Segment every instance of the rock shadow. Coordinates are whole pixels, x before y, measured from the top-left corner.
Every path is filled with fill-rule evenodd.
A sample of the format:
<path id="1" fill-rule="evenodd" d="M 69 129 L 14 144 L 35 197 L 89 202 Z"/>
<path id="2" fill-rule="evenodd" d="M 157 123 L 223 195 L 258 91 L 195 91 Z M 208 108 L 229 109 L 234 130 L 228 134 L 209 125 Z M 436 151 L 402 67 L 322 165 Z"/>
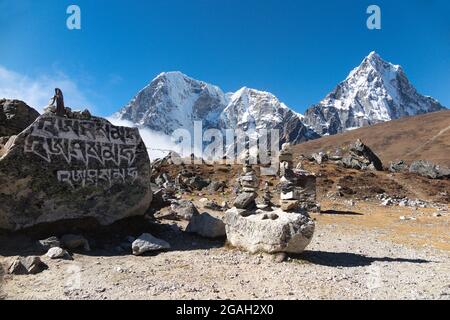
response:
<path id="1" fill-rule="evenodd" d="M 336 215 L 348 215 L 363 216 L 363 214 L 361 213 L 351 211 L 347 211 L 329 210 L 325 210 L 320 212 L 321 214 Z"/>
<path id="2" fill-rule="evenodd" d="M 310 251 L 306 251 L 301 254 L 297 255 L 292 255 L 291 257 L 297 260 L 301 260 L 309 262 L 315 264 L 324 266 L 335 267 L 357 267 L 370 266 L 373 262 L 406 263 L 415 263 L 419 264 L 432 262 L 432 261 L 421 259 L 398 258 L 384 257 L 372 257 L 360 254 L 345 252 Z"/>
<path id="3" fill-rule="evenodd" d="M 155 220 L 148 219 L 143 217 L 134 217 L 121 220 L 108 226 L 100 226 L 94 221 L 89 220 L 81 223 L 78 221 L 66 221 L 55 224 L 49 224 L 41 225 L 17 232 L 0 232 L 0 255 L 7 257 L 18 256 L 43 255 L 47 252 L 39 246 L 38 240 L 54 236 L 60 237 L 65 234 L 77 234 L 81 235 L 87 239 L 92 250 L 91 251 L 77 250 L 69 250 L 71 254 L 74 253 L 89 256 L 126 256 L 132 254 L 131 243 L 129 243 L 129 247 L 124 246 L 127 242 L 126 238 L 130 236 L 136 238 L 145 233 L 149 233 L 158 238 L 165 240 L 171 245 L 171 249 L 164 251 L 181 251 L 202 250 L 214 248 L 223 247 L 225 243 L 225 239 L 208 239 L 200 237 L 194 234 L 187 233 L 168 224 L 159 223 Z M 156 255 L 162 251 L 156 251 L 143 254 L 143 256 L 149 256 Z"/>

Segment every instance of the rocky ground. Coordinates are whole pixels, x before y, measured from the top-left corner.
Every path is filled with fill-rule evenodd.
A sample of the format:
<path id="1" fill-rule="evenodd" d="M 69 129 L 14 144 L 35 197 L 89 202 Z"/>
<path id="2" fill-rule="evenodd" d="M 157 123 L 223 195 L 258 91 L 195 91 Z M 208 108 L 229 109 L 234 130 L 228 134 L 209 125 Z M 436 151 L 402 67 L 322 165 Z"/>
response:
<path id="1" fill-rule="evenodd" d="M 90 241 L 97 242 L 93 251 L 73 254 L 73 260 L 50 260 L 43 255 L 42 259 L 50 268 L 36 275 L 3 275 L 1 290 L 3 298 L 12 299 L 236 299 L 450 299 L 450 243 L 449 228 L 450 216 L 447 210 L 436 216 L 436 209 L 412 209 L 408 207 L 388 207 L 366 201 L 326 200 L 322 204 L 322 214 L 312 214 L 316 221 L 316 231 L 312 242 L 304 253 L 298 256 L 289 256 L 285 262 L 278 262 L 275 256 L 263 254 L 250 254 L 230 247 L 222 240 L 208 240 L 183 232 L 187 223 L 178 221 L 161 221 L 142 226 L 172 245 L 171 250 L 142 256 L 134 256 L 129 252 L 117 252 L 114 242 L 120 242 L 127 232 L 118 230 L 115 241 L 109 242 L 100 235 L 98 239 L 87 236 Z M 27 253 L 31 239 L 17 235 L 15 240 L 8 239 L 9 245 L 0 252 L 0 261 L 4 267 L 17 255 Z M 209 211 L 218 217 L 223 213 Z M 196 202 L 201 212 L 201 204 Z"/>

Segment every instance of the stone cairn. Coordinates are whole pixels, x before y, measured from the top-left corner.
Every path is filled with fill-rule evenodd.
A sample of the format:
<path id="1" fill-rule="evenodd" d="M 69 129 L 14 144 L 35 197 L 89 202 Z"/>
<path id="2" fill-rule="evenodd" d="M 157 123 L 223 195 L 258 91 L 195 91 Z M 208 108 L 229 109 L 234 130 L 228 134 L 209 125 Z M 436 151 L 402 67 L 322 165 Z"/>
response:
<path id="1" fill-rule="evenodd" d="M 263 192 L 264 190 L 263 197 L 263 204 L 261 209 L 265 209 L 266 210 L 271 209 L 271 208 L 273 205 L 272 200 L 272 196 L 270 190 L 269 183 L 266 181 L 264 185 L 264 187 Z"/>
<path id="2" fill-rule="evenodd" d="M 233 204 L 236 208 L 241 209 L 252 210 L 256 209 L 256 204 L 255 200 L 257 197 L 257 193 L 259 181 L 254 172 L 250 163 L 250 154 L 248 149 L 244 152 L 243 162 L 244 160 L 243 168 L 243 172 L 238 179 L 239 185 L 240 187 L 238 195 L 235 200 Z"/>
<path id="3" fill-rule="evenodd" d="M 280 206 L 283 211 L 295 211 L 299 206 L 299 196 L 298 192 L 295 187 L 294 179 L 293 164 L 293 156 L 290 147 L 289 143 L 283 144 L 279 155 L 280 173 L 280 189 L 281 193 L 280 198 Z"/>
<path id="4" fill-rule="evenodd" d="M 303 212 L 307 210 L 317 210 L 318 206 L 316 202 L 316 178 L 314 174 L 300 168 L 293 169 L 293 156 L 290 149 L 291 147 L 289 143 L 284 143 L 279 155 L 280 171 L 280 183 L 279 187 L 281 192 L 280 199 L 280 206 L 282 210 L 294 212 Z"/>

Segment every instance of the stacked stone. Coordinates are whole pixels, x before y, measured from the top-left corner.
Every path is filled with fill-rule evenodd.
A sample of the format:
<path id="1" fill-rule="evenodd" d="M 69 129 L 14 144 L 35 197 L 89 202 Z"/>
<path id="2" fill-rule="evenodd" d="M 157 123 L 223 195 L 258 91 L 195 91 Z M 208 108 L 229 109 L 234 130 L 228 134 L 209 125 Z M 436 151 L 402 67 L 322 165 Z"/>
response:
<path id="1" fill-rule="evenodd" d="M 272 196 L 270 191 L 269 184 L 268 182 L 265 182 L 264 188 L 263 199 L 263 203 L 264 209 L 268 209 L 272 207 L 273 205 L 272 201 Z"/>
<path id="2" fill-rule="evenodd" d="M 296 177 L 296 183 L 298 194 L 298 199 L 300 202 L 298 207 L 300 210 L 313 211 L 320 211 L 320 207 L 316 201 L 316 176 L 312 173 L 308 171 L 304 170 L 300 170 L 296 169 L 298 170 L 294 170 Z"/>
<path id="3" fill-rule="evenodd" d="M 319 207 L 316 202 L 316 176 L 313 174 L 303 169 L 301 164 L 295 169 L 293 169 L 293 158 L 289 144 L 283 144 L 279 157 L 280 167 L 280 174 L 281 178 L 279 187 L 281 192 L 280 199 L 280 205 L 282 210 L 287 211 L 294 211 L 317 210 Z"/>
<path id="4" fill-rule="evenodd" d="M 295 184 L 295 179 L 293 169 L 293 156 L 290 147 L 290 143 L 286 143 L 282 145 L 282 149 L 279 154 L 280 172 L 280 183 L 279 187 L 281 192 L 280 199 L 280 206 L 283 211 L 294 211 L 300 206 L 299 200 L 299 196 L 298 191 Z"/>
<path id="5" fill-rule="evenodd" d="M 256 204 L 255 200 L 257 196 L 258 180 L 250 164 L 250 155 L 248 149 L 244 155 L 243 173 L 238 179 L 240 186 L 239 193 L 235 200 L 233 205 L 238 209 L 242 209 L 251 210 L 256 208 Z"/>

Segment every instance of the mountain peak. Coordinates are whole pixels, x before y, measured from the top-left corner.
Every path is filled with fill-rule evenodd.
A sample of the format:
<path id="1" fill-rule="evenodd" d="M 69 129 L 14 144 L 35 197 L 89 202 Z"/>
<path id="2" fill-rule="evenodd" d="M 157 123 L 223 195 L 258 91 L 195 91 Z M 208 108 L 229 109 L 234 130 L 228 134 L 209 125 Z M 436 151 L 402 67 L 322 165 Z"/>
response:
<path id="1" fill-rule="evenodd" d="M 320 134 L 334 134 L 347 130 L 399 118 L 440 110 L 444 108 L 436 100 L 419 94 L 409 81 L 399 65 L 395 65 L 382 59 L 376 52 L 372 51 L 361 63 L 358 67 L 352 70 L 345 80 L 341 83 L 318 104 L 308 109 L 305 115 L 305 122 L 314 128 Z"/>

